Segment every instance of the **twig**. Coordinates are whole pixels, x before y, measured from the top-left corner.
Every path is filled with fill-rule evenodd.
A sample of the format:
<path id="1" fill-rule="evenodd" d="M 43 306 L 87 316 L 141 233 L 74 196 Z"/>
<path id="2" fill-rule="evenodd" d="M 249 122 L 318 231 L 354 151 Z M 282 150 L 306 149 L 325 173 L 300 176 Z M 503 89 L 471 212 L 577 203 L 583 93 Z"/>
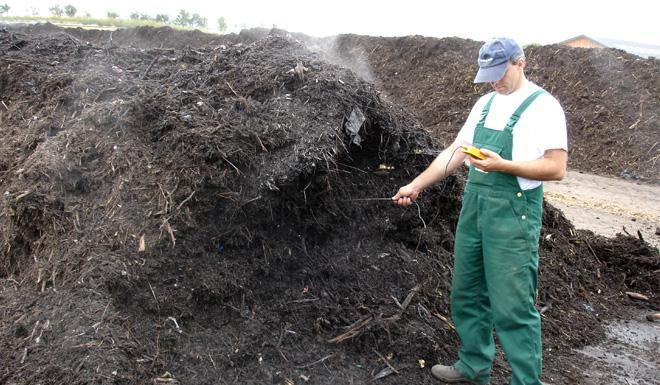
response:
<path id="1" fill-rule="evenodd" d="M 330 343 L 338 343 L 350 338 L 352 338 L 359 334 L 360 331 L 367 326 L 373 321 L 373 315 L 368 316 L 363 318 L 357 321 L 348 327 L 349 330 L 344 333 L 337 336 L 327 341 Z"/>
<path id="2" fill-rule="evenodd" d="M 372 382 L 382 378 L 386 377 L 391 374 L 395 372 L 393 370 L 391 367 L 385 367 L 384 369 L 379 372 L 372 378 Z"/>
<path id="3" fill-rule="evenodd" d="M 625 226 L 622 226 L 622 229 L 625 234 L 629 236 L 631 236 L 631 235 L 627 230 Z"/>
<path id="4" fill-rule="evenodd" d="M 24 64 L 34 64 L 34 62 L 27 61 L 23 60 L 10 58 L 4 57 L 0 57 L 0 60 L 14 62 Z"/>
<path id="5" fill-rule="evenodd" d="M 176 239 L 174 235 L 174 231 L 171 226 L 169 222 L 169 218 L 165 218 L 161 226 L 161 228 L 165 228 L 165 229 L 168 233 L 170 236 L 172 243 L 172 247 L 174 248 L 176 243 Z"/>
<path id="6" fill-rule="evenodd" d="M 111 88 L 106 88 L 100 91 L 93 101 L 93 102 L 97 102 L 99 98 L 105 94 L 106 92 L 113 91 L 117 89 L 116 87 L 109 87 Z"/>
<path id="7" fill-rule="evenodd" d="M 112 34 L 113 36 L 113 31 L 110 31 L 108 42 L 108 47 L 111 48 L 112 48 L 113 43 L 113 39 Z"/>
<path id="8" fill-rule="evenodd" d="M 341 162 L 337 162 L 337 164 L 343 167 L 345 167 L 367 174 L 370 173 L 366 171 L 359 168 L 342 163 Z"/>
<path id="9" fill-rule="evenodd" d="M 160 311 L 159 302 L 157 298 L 154 290 L 149 281 L 148 283 L 149 287 L 153 297 L 154 297 L 157 307 L 158 312 L 160 313 Z"/>
<path id="10" fill-rule="evenodd" d="M 410 292 L 406 298 L 401 306 L 402 310 L 404 311 L 406 310 L 415 294 L 419 291 L 420 287 L 419 285 L 416 285 Z"/>
<path id="11" fill-rule="evenodd" d="M 24 348 L 23 354 L 21 359 L 20 364 L 24 364 L 24 362 L 27 356 L 28 350 L 27 346 L 26 348 Z"/>
<path id="12" fill-rule="evenodd" d="M 394 300 L 394 301 L 397 306 L 401 309 L 403 310 L 403 306 L 402 305 L 398 300 L 397 298 L 392 295 L 389 296 Z"/>
<path id="13" fill-rule="evenodd" d="M 632 125 L 627 128 L 629 129 L 633 129 L 640 123 L 641 119 L 637 119 Z"/>
<path id="14" fill-rule="evenodd" d="M 140 80 L 143 80 L 161 55 L 161 53 L 158 53 L 150 63 L 144 73 L 140 76 Z"/>
<path id="15" fill-rule="evenodd" d="M 255 132 L 254 135 L 256 138 L 258 142 L 261 147 L 262 151 L 267 152 L 268 152 L 267 148 L 265 147 L 260 138 Z"/>
<path id="16" fill-rule="evenodd" d="M 184 204 L 192 198 L 195 193 L 195 191 L 193 191 L 189 196 L 180 203 L 177 207 L 177 211 L 179 211 Z"/>
<path id="17" fill-rule="evenodd" d="M 411 290 L 405 299 L 403 303 L 400 303 L 397 298 L 391 295 L 390 297 L 394 300 L 396 304 L 402 311 L 403 312 L 406 310 L 415 294 L 419 289 L 420 289 L 419 284 L 412 289 Z"/>
<path id="18" fill-rule="evenodd" d="M 455 326 L 445 317 L 440 314 L 436 312 L 432 313 L 432 315 L 436 317 L 442 321 L 447 325 L 453 330 L 456 330 Z"/>
<path id="19" fill-rule="evenodd" d="M 155 354 L 152 361 L 152 367 L 154 367 L 156 363 L 156 361 L 159 356 L 160 334 L 160 327 L 157 327 L 156 336 L 156 349 Z M 153 296 L 154 297 L 157 308 L 158 314 L 158 318 L 160 319 L 161 314 L 159 302 L 157 298 L 154 290 L 149 281 L 148 283 L 149 287 Z"/>
<path id="20" fill-rule="evenodd" d="M 626 292 L 626 295 L 631 298 L 643 301 L 648 301 L 649 299 L 649 297 L 645 295 L 639 293 L 633 292 Z"/>
<path id="21" fill-rule="evenodd" d="M 232 92 L 236 97 L 241 98 L 241 95 L 238 94 L 231 85 L 228 81 L 225 81 L 225 82 L 228 86 Z"/>
<path id="22" fill-rule="evenodd" d="M 318 360 L 308 364 L 300 366 L 295 366 L 295 368 L 300 369 L 302 369 L 313 366 L 317 364 L 321 363 L 330 358 L 331 358 L 336 355 L 336 353 L 332 353 L 332 354 L 326 356 Z"/>
<path id="23" fill-rule="evenodd" d="M 585 238 L 584 241 L 591 253 L 596 260 L 601 266 L 602 264 L 602 263 L 599 259 L 594 251 L 587 240 Z"/>
<path id="24" fill-rule="evenodd" d="M 304 303 L 313 302 L 319 300 L 319 298 L 315 297 L 313 298 L 302 299 L 294 300 L 290 301 L 290 303 Z"/>
<path id="25" fill-rule="evenodd" d="M 374 353 L 376 353 L 380 358 L 394 373 L 399 374 L 399 372 L 390 364 L 386 358 L 382 356 L 379 352 L 374 349 L 372 349 Z"/>
<path id="26" fill-rule="evenodd" d="M 65 33 L 66 36 L 75 44 L 77 48 L 79 48 L 81 44 L 81 41 L 77 38 L 71 35 L 72 34 Z"/>
<path id="27" fill-rule="evenodd" d="M 651 153 L 656 146 L 656 145 L 660 144 L 660 142 L 655 142 L 647 152 L 647 153 Z M 3 104 L 4 106 L 4 101 Z"/>
<path id="28" fill-rule="evenodd" d="M 37 320 L 30 335 L 24 338 L 22 342 L 24 342 L 33 338 L 36 333 L 37 328 L 39 327 L 40 322 L 41 321 Z"/>
<path id="29" fill-rule="evenodd" d="M 552 304 L 548 303 L 548 304 L 542 307 L 541 308 L 539 311 L 540 314 L 542 315 L 547 311 L 551 309 L 552 309 Z"/>
<path id="30" fill-rule="evenodd" d="M 225 157 L 223 155 L 222 158 L 224 160 L 232 166 L 236 171 L 238 175 L 241 175 L 241 173 L 239 169 L 231 162 Z"/>
<path id="31" fill-rule="evenodd" d="M 100 321 L 93 325 L 92 326 L 95 330 L 96 331 L 97 331 L 99 326 L 103 323 L 105 315 L 111 302 L 109 301 L 104 310 L 101 316 Z"/>

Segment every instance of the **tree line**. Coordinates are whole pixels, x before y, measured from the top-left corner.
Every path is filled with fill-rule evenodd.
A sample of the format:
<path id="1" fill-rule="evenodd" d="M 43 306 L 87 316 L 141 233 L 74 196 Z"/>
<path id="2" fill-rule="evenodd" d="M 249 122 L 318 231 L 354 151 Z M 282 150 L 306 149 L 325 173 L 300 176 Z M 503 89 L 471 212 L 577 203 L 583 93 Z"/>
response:
<path id="1" fill-rule="evenodd" d="M 167 14 L 158 14 L 154 16 L 142 13 L 134 12 L 129 15 L 130 20 L 139 20 L 155 22 L 167 25 L 174 25 L 182 27 L 206 29 L 208 25 L 208 19 L 197 13 L 191 13 L 182 8 L 177 15 L 172 18 Z M 72 18 L 77 16 L 78 11 L 75 6 L 70 4 L 66 5 L 54 5 L 48 8 L 51 15 L 55 17 L 68 17 Z M 222 33 L 226 32 L 227 28 L 227 23 L 224 17 L 217 18 L 218 30 Z M 0 5 L 0 16 L 3 16 L 9 12 L 10 7 L 7 3 Z M 106 16 L 109 19 L 120 19 L 120 14 L 114 11 L 107 11 Z M 91 14 L 87 13 L 82 17 L 87 18 L 91 18 Z"/>

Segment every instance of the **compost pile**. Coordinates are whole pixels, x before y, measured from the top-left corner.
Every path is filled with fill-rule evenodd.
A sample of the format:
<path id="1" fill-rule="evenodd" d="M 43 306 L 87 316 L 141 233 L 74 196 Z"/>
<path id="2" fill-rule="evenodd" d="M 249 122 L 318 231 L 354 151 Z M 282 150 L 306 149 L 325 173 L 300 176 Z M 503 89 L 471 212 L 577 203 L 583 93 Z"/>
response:
<path id="1" fill-rule="evenodd" d="M 654 183 L 660 182 L 660 143 L 657 136 L 660 131 L 660 60 L 646 59 L 615 49 L 585 49 L 554 45 L 524 47 L 527 60 L 526 74 L 529 79 L 548 91 L 560 101 L 566 113 L 569 141 L 569 168 L 604 175 L 618 176 Z M 411 110 L 424 126 L 440 138 L 445 145 L 451 143 L 478 97 L 491 90 L 489 86 L 472 84 L 477 69 L 476 58 L 481 42 L 454 38 L 440 39 L 417 36 L 390 38 L 343 35 L 318 43 L 328 51 L 329 59 L 343 64 L 373 78 L 381 88 Z"/>
<path id="2" fill-rule="evenodd" d="M 450 318 L 449 301 L 454 227 L 460 210 L 464 174 L 460 173 L 422 195 L 418 205 L 403 210 L 384 200 L 424 168 L 442 147 L 407 110 L 383 98 L 377 88 L 348 69 L 330 64 L 288 35 L 277 33 L 243 43 L 238 35 L 179 48 L 157 45 L 139 48 L 90 42 L 51 26 L 47 30 L 7 29 L 0 30 L 0 232 L 0 383 L 5 384 L 219 384 L 308 384 L 337 383 L 430 384 L 429 365 L 454 358 L 458 343 Z M 547 206 L 542 231 L 539 307 L 543 310 L 545 348 L 554 353 L 602 339 L 602 320 L 625 311 L 628 289 L 651 296 L 647 306 L 657 308 L 659 253 L 636 237 L 603 238 L 573 228 L 558 210 Z M 579 381 L 579 374 L 566 369 L 559 354 L 546 354 L 547 376 L 563 382 Z M 502 356 L 497 356 L 494 383 L 502 383 L 507 374 Z M 441 52 L 461 44 L 461 40 L 436 40 L 435 49 Z M 176 39 L 180 32 L 154 33 L 159 42 Z"/>

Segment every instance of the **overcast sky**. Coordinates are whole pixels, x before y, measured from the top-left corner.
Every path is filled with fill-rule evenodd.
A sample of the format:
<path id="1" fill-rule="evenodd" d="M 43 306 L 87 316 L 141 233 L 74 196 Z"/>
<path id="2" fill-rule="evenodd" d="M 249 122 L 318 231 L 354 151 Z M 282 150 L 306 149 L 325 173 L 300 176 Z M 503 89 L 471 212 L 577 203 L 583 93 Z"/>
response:
<path id="1" fill-rule="evenodd" d="M 111 1 L 45 0 L 0 0 L 0 4 L 9 4 L 11 15 L 29 15 L 35 10 L 45 17 L 50 6 L 71 4 L 77 8 L 79 14 L 89 13 L 95 17 L 105 17 L 108 11 L 115 11 L 124 19 L 134 12 L 155 16 L 160 13 L 168 14 L 172 19 L 182 8 L 191 13 L 197 13 L 208 19 L 209 29 L 215 29 L 218 17 L 224 16 L 231 32 L 237 32 L 243 27 L 277 27 L 293 32 L 300 32 L 319 37 L 343 33 L 352 33 L 377 36 L 421 35 L 436 37 L 455 36 L 483 41 L 495 36 L 509 36 L 524 44 L 536 43 L 545 44 L 554 43 L 582 34 L 590 36 L 660 45 L 660 23 L 654 2 L 646 0 L 600 1 L 559 0 L 538 2 L 527 0 L 473 1 L 459 0 L 413 0 L 391 1 L 330 0 L 322 2 L 312 0 L 278 1 L 237 0 L 231 1 L 115 0 Z"/>

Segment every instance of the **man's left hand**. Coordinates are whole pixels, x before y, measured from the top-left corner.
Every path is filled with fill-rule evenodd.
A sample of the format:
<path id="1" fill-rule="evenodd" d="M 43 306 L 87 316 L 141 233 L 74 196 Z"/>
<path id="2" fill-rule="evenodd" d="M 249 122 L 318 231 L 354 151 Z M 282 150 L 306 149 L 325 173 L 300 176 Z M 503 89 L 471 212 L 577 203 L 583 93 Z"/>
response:
<path id="1" fill-rule="evenodd" d="M 472 157 L 468 157 L 471 164 L 482 171 L 489 172 L 503 171 L 504 165 L 507 161 L 503 159 L 500 155 L 494 152 L 487 149 L 479 149 L 483 155 L 486 156 L 486 159 L 482 160 Z"/>

